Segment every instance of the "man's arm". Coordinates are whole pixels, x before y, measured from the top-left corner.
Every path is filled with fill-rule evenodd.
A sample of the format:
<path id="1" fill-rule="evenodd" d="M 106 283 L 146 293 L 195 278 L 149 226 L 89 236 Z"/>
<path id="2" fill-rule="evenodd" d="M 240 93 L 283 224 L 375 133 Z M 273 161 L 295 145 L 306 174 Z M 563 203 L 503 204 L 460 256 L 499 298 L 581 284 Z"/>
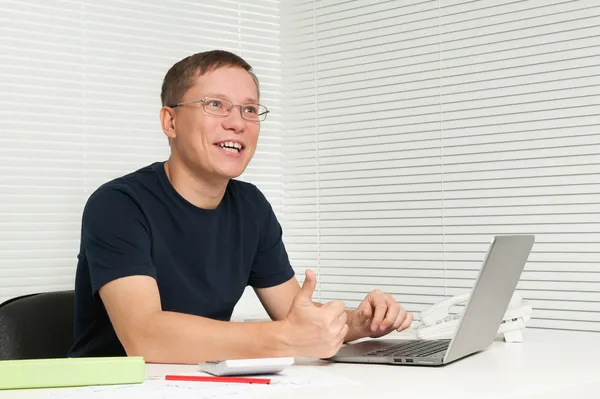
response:
<path id="1" fill-rule="evenodd" d="M 339 302 L 333 302 L 322 308 L 312 306 L 310 298 L 316 284 L 314 278 L 308 279 L 293 300 L 286 318 L 279 321 L 248 323 L 225 322 L 197 316 L 173 312 L 162 311 L 157 284 L 151 276 L 130 276 L 114 280 L 102 286 L 99 292 L 116 333 L 128 356 L 143 356 L 148 363 L 170 363 L 193 364 L 209 360 L 296 356 L 323 357 L 331 356 L 339 350 L 347 330 L 343 304 Z"/>
<path id="2" fill-rule="evenodd" d="M 282 322 L 256 323 L 246 323 L 224 322 L 186 314 L 162 311 L 157 284 L 151 276 L 132 276 L 114 280 L 100 288 L 99 292 L 118 337 L 129 356 L 143 356 L 147 362 L 195 364 L 203 361 L 242 358 L 290 356 L 293 352 Z"/>
<path id="3" fill-rule="evenodd" d="M 288 313 L 293 300 L 300 290 L 300 286 L 296 278 L 292 277 L 291 279 L 281 284 L 275 286 L 264 288 L 256 288 L 255 293 L 271 319 L 276 321 L 285 319 Z"/>

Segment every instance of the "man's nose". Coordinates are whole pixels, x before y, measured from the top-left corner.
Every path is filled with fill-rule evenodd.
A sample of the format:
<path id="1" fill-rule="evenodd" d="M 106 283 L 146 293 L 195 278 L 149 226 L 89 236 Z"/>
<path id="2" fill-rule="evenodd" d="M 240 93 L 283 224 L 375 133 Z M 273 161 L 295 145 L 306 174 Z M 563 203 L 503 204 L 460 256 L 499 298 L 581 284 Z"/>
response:
<path id="1" fill-rule="evenodd" d="M 231 109 L 230 113 L 224 120 L 224 124 L 226 128 L 232 129 L 237 132 L 241 132 L 245 125 L 245 121 L 242 117 L 242 110 L 241 105 L 234 105 Z"/>

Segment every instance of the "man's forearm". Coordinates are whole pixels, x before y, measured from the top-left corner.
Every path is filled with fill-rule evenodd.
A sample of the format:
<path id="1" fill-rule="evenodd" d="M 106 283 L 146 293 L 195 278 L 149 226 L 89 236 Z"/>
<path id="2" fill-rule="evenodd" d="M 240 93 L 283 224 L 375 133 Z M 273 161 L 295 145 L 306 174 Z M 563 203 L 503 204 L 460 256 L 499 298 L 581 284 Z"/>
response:
<path id="1" fill-rule="evenodd" d="M 131 339 L 129 345 L 125 345 L 128 355 L 134 355 L 143 356 L 148 363 L 166 363 L 195 364 L 210 360 L 293 356 L 289 339 L 285 334 L 283 322 L 279 321 L 257 322 L 224 322 L 196 316 L 172 312 L 159 311 L 150 317 L 144 332 L 139 333 L 137 337 Z"/>

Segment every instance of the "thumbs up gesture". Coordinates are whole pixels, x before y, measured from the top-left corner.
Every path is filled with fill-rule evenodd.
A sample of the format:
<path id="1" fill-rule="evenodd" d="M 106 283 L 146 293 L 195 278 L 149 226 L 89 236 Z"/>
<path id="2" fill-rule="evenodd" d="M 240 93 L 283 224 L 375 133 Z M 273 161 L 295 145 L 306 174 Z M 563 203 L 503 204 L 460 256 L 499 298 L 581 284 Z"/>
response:
<path id="1" fill-rule="evenodd" d="M 293 301 L 285 321 L 290 332 L 291 344 L 298 356 L 321 358 L 326 358 L 334 355 L 340 348 L 348 331 L 347 316 L 344 303 L 340 301 L 334 301 L 318 306 L 311 300 L 316 287 L 316 276 L 312 270 L 308 269 L 303 285 Z"/>

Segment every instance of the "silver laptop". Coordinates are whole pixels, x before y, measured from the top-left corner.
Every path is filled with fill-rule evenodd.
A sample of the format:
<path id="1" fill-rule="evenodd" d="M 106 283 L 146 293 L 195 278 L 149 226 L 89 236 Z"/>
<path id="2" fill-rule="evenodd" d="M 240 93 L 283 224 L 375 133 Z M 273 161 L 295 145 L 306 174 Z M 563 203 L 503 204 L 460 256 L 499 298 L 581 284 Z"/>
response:
<path id="1" fill-rule="evenodd" d="M 487 349 L 493 342 L 533 246 L 535 237 L 531 235 L 508 235 L 494 237 L 489 247 L 468 301 L 452 339 L 413 340 L 407 339 L 373 339 L 346 345 L 339 350 L 337 354 L 327 359 L 335 362 L 430 366 L 441 366 L 481 351 Z"/>

